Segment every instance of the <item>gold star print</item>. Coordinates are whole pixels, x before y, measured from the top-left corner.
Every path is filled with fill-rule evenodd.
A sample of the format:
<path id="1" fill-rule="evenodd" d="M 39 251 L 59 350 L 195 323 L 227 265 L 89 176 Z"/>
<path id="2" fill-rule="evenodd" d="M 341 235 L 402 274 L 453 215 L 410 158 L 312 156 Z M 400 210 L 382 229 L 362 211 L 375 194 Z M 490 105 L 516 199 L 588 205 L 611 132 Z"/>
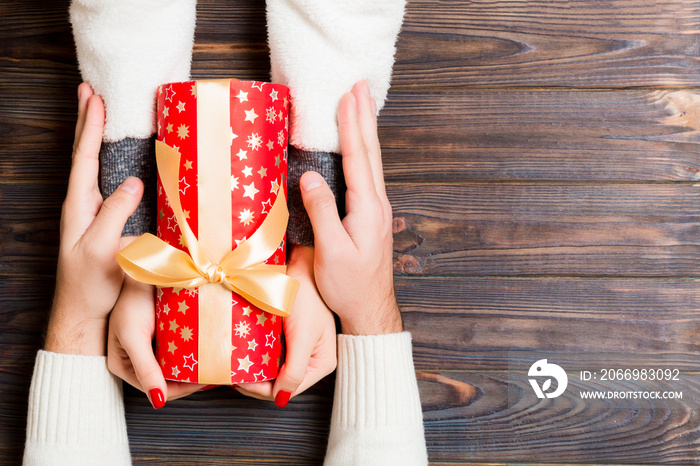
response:
<path id="1" fill-rule="evenodd" d="M 268 140 L 267 146 L 269 150 L 273 150 L 274 147 L 273 142 L 274 141 Z"/>
<path id="2" fill-rule="evenodd" d="M 185 314 L 186 312 L 189 308 L 189 307 L 184 301 L 179 303 L 178 312 Z"/>
<path id="3" fill-rule="evenodd" d="M 176 106 L 180 113 L 185 110 L 185 103 L 181 101 L 180 101 L 178 105 Z"/>
<path id="4" fill-rule="evenodd" d="M 193 161 L 189 160 L 185 162 L 184 165 L 187 170 L 192 169 L 192 162 Z"/>
<path id="5" fill-rule="evenodd" d="M 188 327 L 186 326 L 181 329 L 181 336 L 184 341 L 188 341 L 192 339 L 193 335 L 193 334 L 192 330 Z"/>
<path id="6" fill-rule="evenodd" d="M 166 118 L 169 116 L 169 108 L 166 106 L 164 106 L 163 111 L 163 117 Z"/>
<path id="7" fill-rule="evenodd" d="M 174 356 L 174 354 L 177 349 L 177 348 L 173 341 L 172 341 L 168 343 L 168 352 L 171 352 Z"/>
<path id="8" fill-rule="evenodd" d="M 194 83 L 191 88 L 191 95 L 195 97 L 197 96 L 197 90 L 196 83 Z"/>
<path id="9" fill-rule="evenodd" d="M 257 324 L 263 326 L 264 326 L 265 323 L 267 319 L 266 313 L 265 312 L 261 312 L 257 317 Z"/>
<path id="10" fill-rule="evenodd" d="M 275 165 L 276 167 L 280 165 L 281 161 L 280 157 L 279 156 L 279 155 L 275 157 Z"/>
<path id="11" fill-rule="evenodd" d="M 270 320 L 271 320 L 272 323 L 276 323 L 277 319 L 277 316 L 275 315 L 273 315 Z"/>
<path id="12" fill-rule="evenodd" d="M 169 330 L 172 331 L 177 332 L 179 326 L 174 319 L 170 321 L 170 326 Z"/>
<path id="13" fill-rule="evenodd" d="M 250 316 L 252 311 L 252 309 L 248 306 L 247 306 L 243 308 L 243 315 L 246 316 Z"/>
<path id="14" fill-rule="evenodd" d="M 159 209 L 158 217 L 159 215 L 159 220 L 162 220 L 164 216 L 164 213 L 162 209 L 160 211 Z"/>
<path id="15" fill-rule="evenodd" d="M 172 132 L 173 128 L 173 127 L 172 123 L 169 123 L 166 127 L 167 132 L 170 133 Z"/>
<path id="16" fill-rule="evenodd" d="M 258 345 L 257 343 L 254 339 L 248 342 L 248 349 L 254 351 Z"/>
<path id="17" fill-rule="evenodd" d="M 159 324 L 159 329 L 162 331 L 164 331 L 164 323 L 162 320 Z"/>
<path id="18" fill-rule="evenodd" d="M 167 316 L 170 310 L 169 306 L 167 303 L 163 308 L 163 311 Z"/>
<path id="19" fill-rule="evenodd" d="M 178 294 L 179 296 L 179 294 L 183 289 L 184 288 L 173 287 L 172 291 L 174 294 Z"/>
<path id="20" fill-rule="evenodd" d="M 263 179 L 266 175 L 267 177 L 267 168 L 261 167 L 259 171 L 257 172 Z"/>
<path id="21" fill-rule="evenodd" d="M 163 365 L 163 368 L 166 364 L 166 362 L 164 358 L 161 358 L 160 363 L 162 367 Z"/>
<path id="22" fill-rule="evenodd" d="M 267 365 L 269 365 L 271 358 L 269 354 L 269 352 L 266 353 L 266 354 L 262 356 L 262 364 Z"/>
<path id="23" fill-rule="evenodd" d="M 186 247 L 186 244 L 184 235 L 181 234 L 179 237 L 179 245 L 183 247 Z"/>
<path id="24" fill-rule="evenodd" d="M 177 133 L 179 138 L 181 139 L 185 139 L 189 135 L 188 132 L 189 131 L 187 126 L 183 124 L 181 124 L 178 128 Z"/>

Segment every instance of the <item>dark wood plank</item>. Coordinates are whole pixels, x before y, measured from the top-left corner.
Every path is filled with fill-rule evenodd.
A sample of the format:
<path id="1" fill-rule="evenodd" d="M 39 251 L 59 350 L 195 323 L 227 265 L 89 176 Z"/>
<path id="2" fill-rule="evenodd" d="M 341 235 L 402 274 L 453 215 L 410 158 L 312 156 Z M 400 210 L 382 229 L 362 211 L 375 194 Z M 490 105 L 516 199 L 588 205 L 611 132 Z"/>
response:
<path id="1" fill-rule="evenodd" d="M 670 0 L 650 2 L 629 0 L 615 1 L 583 0 L 514 2 L 498 0 L 461 0 L 453 1 L 425 0 L 408 2 L 403 30 L 399 39 L 393 85 L 398 88 L 449 87 L 602 87 L 607 88 L 696 86 L 700 83 L 696 33 L 699 10 L 697 2 L 690 0 Z"/>
<path id="2" fill-rule="evenodd" d="M 396 271 L 403 274 L 424 275 L 599 276 L 695 277 L 699 274 L 700 247 L 699 220 L 700 191 L 695 184 L 534 184 L 528 183 L 496 184 L 488 183 L 459 185 L 434 184 L 418 185 L 390 185 L 387 191 L 393 206 L 395 234 Z"/>
<path id="3" fill-rule="evenodd" d="M 570 375 L 566 391 L 559 398 L 539 400 L 533 393 L 525 372 L 471 372 L 419 373 L 421 398 L 423 402 L 427 441 L 432 461 L 511 463 L 585 464 L 596 463 L 693 465 L 700 463 L 696 449 L 700 441 L 700 418 L 697 413 L 697 400 L 700 395 L 700 373 L 684 373 L 675 382 L 655 382 L 593 383 L 580 381 L 578 377 Z M 682 391 L 682 399 L 664 400 L 627 399 L 623 400 L 585 400 L 580 397 L 579 391 L 589 389 L 608 391 Z"/>
<path id="4" fill-rule="evenodd" d="M 385 172 L 387 182 L 498 181 L 532 180 L 547 181 L 694 181 L 700 179 L 699 113 L 700 94 L 692 90 L 664 91 L 594 91 L 582 92 L 557 90 L 441 91 L 392 91 L 379 120 Z"/>

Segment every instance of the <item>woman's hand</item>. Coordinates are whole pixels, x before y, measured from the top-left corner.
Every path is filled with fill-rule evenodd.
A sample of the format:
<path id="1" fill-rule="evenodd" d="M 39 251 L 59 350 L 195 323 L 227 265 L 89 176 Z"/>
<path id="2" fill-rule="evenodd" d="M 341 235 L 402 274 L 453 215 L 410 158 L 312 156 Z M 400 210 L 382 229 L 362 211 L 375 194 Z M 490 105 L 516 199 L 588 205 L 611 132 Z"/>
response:
<path id="1" fill-rule="evenodd" d="M 326 303 L 340 318 L 342 333 L 364 335 L 401 332 L 403 327 L 393 288 L 391 208 L 385 191 L 374 103 L 365 81 L 354 85 L 352 92 L 343 96 L 339 105 L 338 119 L 343 168 L 347 187 L 346 198 L 347 215 L 340 221 L 332 191 L 317 172 L 307 172 L 300 179 L 303 200 L 314 230 L 315 242 L 314 275 L 319 292 Z"/>
<path id="2" fill-rule="evenodd" d="M 298 395 L 335 370 L 336 364 L 336 330 L 333 315 L 320 297 L 314 281 L 313 270 L 314 248 L 294 245 L 291 250 L 287 273 L 299 281 L 300 285 L 294 305 L 289 317 L 284 318 L 283 324 L 286 346 L 286 358 L 275 381 L 240 384 L 235 389 L 244 394 L 255 398 L 269 400 L 274 399 L 277 406 L 284 407 L 292 396 Z"/>
<path id="3" fill-rule="evenodd" d="M 143 185 L 138 178 L 127 178 L 110 197 L 103 201 L 97 183 L 99 167 L 98 157 L 103 133 L 105 113 L 102 99 L 94 94 L 90 86 L 84 83 L 79 86 L 79 111 L 75 134 L 72 165 L 66 198 L 63 205 L 60 229 L 60 241 L 56 287 L 44 348 L 48 351 L 77 354 L 105 355 L 108 316 L 119 296 L 124 276 L 114 256 L 121 248 L 120 240 L 122 230 L 126 221 L 136 208 L 143 193 Z"/>
<path id="4" fill-rule="evenodd" d="M 154 294 L 154 287 L 134 280 L 127 276 L 120 296 L 110 317 L 108 344 L 108 367 L 111 372 L 136 388 L 146 393 L 154 408 L 158 409 L 164 406 L 166 400 L 172 400 L 183 397 L 201 389 L 205 385 L 170 381 L 166 381 L 154 354 L 151 343 L 154 337 L 156 317 Z M 124 237 L 125 242 L 132 242 L 136 237 Z"/>

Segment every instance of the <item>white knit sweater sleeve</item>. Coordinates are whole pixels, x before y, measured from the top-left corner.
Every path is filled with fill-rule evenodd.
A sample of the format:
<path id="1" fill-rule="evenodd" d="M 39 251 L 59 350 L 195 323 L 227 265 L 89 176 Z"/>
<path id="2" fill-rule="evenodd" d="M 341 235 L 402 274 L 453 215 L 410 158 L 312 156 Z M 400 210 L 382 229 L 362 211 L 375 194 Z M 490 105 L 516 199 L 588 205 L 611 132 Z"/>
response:
<path id="1" fill-rule="evenodd" d="M 412 356 L 411 336 L 409 332 L 372 336 L 338 335 L 338 363 L 330 434 L 325 462 L 326 466 L 349 465 L 400 465 L 405 466 L 424 465 L 428 463 L 421 406 Z"/>
<path id="2" fill-rule="evenodd" d="M 196 0 L 71 0 L 70 16 L 81 75 L 104 100 L 106 112 L 104 141 L 117 141 L 127 138 L 146 138 L 155 133 L 156 88 L 163 83 L 189 80 L 196 14 Z"/>
<path id="3" fill-rule="evenodd" d="M 309 151 L 340 152 L 336 115 L 340 99 L 358 81 L 366 79 L 372 94 L 381 110 L 388 91 L 394 60 L 395 44 L 403 19 L 405 0 L 267 0 L 268 43 L 270 50 L 272 80 L 291 87 L 292 111 L 290 143 L 295 147 Z"/>
<path id="4" fill-rule="evenodd" d="M 105 357 L 63 354 L 39 351 L 36 358 L 29 398 L 24 459 L 24 466 L 70 465 L 74 466 L 101 465 L 109 466 L 130 465 L 131 461 L 125 419 L 121 381 L 108 371 Z"/>

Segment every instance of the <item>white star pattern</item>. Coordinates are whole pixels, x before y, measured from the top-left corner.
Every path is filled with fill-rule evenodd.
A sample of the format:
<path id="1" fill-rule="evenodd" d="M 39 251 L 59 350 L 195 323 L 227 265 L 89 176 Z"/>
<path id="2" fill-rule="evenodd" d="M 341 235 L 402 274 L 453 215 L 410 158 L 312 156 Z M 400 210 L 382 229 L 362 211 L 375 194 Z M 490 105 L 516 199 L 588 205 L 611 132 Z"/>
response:
<path id="1" fill-rule="evenodd" d="M 184 188 L 180 188 L 180 192 L 184 195 L 185 195 L 186 189 L 190 187 L 190 186 L 186 181 L 184 176 L 180 181 L 180 183 L 184 185 Z"/>
<path id="2" fill-rule="evenodd" d="M 166 89 L 166 95 L 165 99 L 168 101 L 172 102 L 173 97 L 175 96 L 175 92 L 172 89 L 172 85 L 169 85 Z"/>
<path id="3" fill-rule="evenodd" d="M 244 191 L 243 197 L 248 197 L 252 200 L 255 200 L 255 195 L 260 191 L 254 187 L 254 182 L 252 182 L 248 185 L 243 185 Z"/>
<path id="4" fill-rule="evenodd" d="M 262 137 L 256 133 L 254 133 L 249 136 L 248 137 L 247 141 L 248 147 L 252 149 L 253 150 L 259 150 L 262 145 Z"/>
<path id="5" fill-rule="evenodd" d="M 238 95 L 235 97 L 239 99 L 239 103 L 247 102 L 248 100 L 248 92 L 244 92 L 241 90 L 240 90 Z"/>
<path id="6" fill-rule="evenodd" d="M 262 370 L 258 373 L 255 373 L 254 375 L 256 383 L 257 382 L 259 381 L 258 378 L 259 377 L 261 378 L 259 379 L 264 379 L 264 370 Z"/>
<path id="7" fill-rule="evenodd" d="M 230 136 L 229 134 L 230 140 L 230 147 L 233 143 L 234 139 L 236 139 L 238 136 L 233 132 L 233 128 L 231 126 L 230 131 Z"/>
<path id="8" fill-rule="evenodd" d="M 237 358 L 239 365 L 238 370 L 243 370 L 247 373 L 248 373 L 250 368 L 253 364 L 249 359 L 249 355 L 246 355 L 246 357 L 242 359 L 241 358 Z"/>
<path id="9" fill-rule="evenodd" d="M 279 188 L 279 184 L 276 179 L 271 182 L 271 188 L 270 193 L 274 194 L 275 193 L 276 193 Z"/>
<path id="10" fill-rule="evenodd" d="M 275 341 L 276 341 L 276 337 L 274 336 L 274 332 L 271 331 L 269 335 L 268 333 L 266 336 L 266 341 L 265 345 L 266 347 L 268 346 L 272 348 Z"/>
<path id="11" fill-rule="evenodd" d="M 247 238 L 244 236 L 243 238 L 239 240 L 237 239 L 233 240 L 236 242 L 236 246 L 238 246 L 242 243 L 246 241 Z"/>
<path id="12" fill-rule="evenodd" d="M 189 356 L 184 356 L 184 361 L 183 368 L 188 368 L 192 371 L 194 370 L 194 366 L 198 364 L 197 360 L 194 359 L 193 354 L 192 352 Z"/>
<path id="13" fill-rule="evenodd" d="M 255 119 L 259 116 L 255 113 L 254 108 L 249 109 L 251 110 L 244 110 L 246 116 L 244 120 L 245 121 L 249 121 L 252 123 L 254 123 Z"/>
<path id="14" fill-rule="evenodd" d="M 255 350 L 258 345 L 257 343 L 254 339 L 248 342 L 248 349 L 252 351 L 256 351 Z"/>
<path id="15" fill-rule="evenodd" d="M 239 217 L 240 223 L 241 223 L 246 226 L 253 222 L 253 218 L 254 216 L 253 212 L 248 209 L 244 209 L 239 213 Z"/>
<path id="16" fill-rule="evenodd" d="M 242 171 L 243 175 L 246 177 L 252 176 L 252 167 L 245 166 L 245 167 Z"/>
<path id="17" fill-rule="evenodd" d="M 248 323 L 240 320 L 239 324 L 236 324 L 235 329 L 236 336 L 243 338 L 244 337 L 248 335 L 250 331 L 250 327 Z"/>
<path id="18" fill-rule="evenodd" d="M 172 369 L 172 375 L 177 378 L 180 372 L 180 371 L 177 366 L 174 366 Z"/>
<path id="19" fill-rule="evenodd" d="M 180 101 L 178 105 L 177 106 L 178 111 L 179 109 L 179 113 L 185 111 L 185 103 L 181 101 Z"/>
<path id="20" fill-rule="evenodd" d="M 177 224 L 176 220 L 174 216 L 170 217 L 168 217 L 168 227 L 166 227 L 174 232 L 175 232 L 176 228 L 176 224 Z"/>
<path id="21" fill-rule="evenodd" d="M 277 100 L 278 100 L 278 91 L 274 89 L 273 89 L 269 95 L 271 99 L 273 102 Z"/>
<path id="22" fill-rule="evenodd" d="M 269 200 L 262 202 L 262 207 L 261 214 L 264 214 L 269 212 L 269 208 L 271 208 L 271 199 L 267 199 Z M 266 207 L 267 205 L 267 209 Z"/>
<path id="23" fill-rule="evenodd" d="M 232 175 L 231 178 L 231 190 L 233 191 L 238 188 L 238 183 L 239 185 L 238 178 Z"/>
<path id="24" fill-rule="evenodd" d="M 247 151 L 240 149 L 236 155 L 238 156 L 240 162 L 241 161 L 247 158 Z"/>
<path id="25" fill-rule="evenodd" d="M 253 81 L 251 88 L 255 88 L 262 92 L 265 82 L 257 82 Z"/>

